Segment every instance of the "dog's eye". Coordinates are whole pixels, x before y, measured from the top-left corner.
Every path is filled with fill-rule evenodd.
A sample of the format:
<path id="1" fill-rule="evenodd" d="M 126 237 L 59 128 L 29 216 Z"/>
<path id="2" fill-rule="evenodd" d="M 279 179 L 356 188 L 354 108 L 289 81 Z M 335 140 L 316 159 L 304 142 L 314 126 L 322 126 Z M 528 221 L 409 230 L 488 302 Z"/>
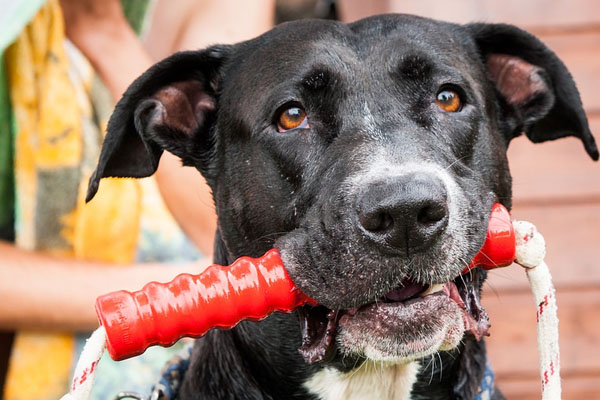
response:
<path id="1" fill-rule="evenodd" d="M 461 110 L 462 106 L 459 94 L 455 91 L 450 89 L 445 89 L 440 91 L 437 95 L 436 99 L 436 103 L 441 110 L 448 112 L 457 112 Z"/>
<path id="2" fill-rule="evenodd" d="M 308 128 L 308 123 L 305 111 L 300 107 L 296 106 L 292 106 L 282 111 L 278 119 L 277 123 L 277 127 L 279 132 L 285 132 L 290 130 L 304 128 Z"/>

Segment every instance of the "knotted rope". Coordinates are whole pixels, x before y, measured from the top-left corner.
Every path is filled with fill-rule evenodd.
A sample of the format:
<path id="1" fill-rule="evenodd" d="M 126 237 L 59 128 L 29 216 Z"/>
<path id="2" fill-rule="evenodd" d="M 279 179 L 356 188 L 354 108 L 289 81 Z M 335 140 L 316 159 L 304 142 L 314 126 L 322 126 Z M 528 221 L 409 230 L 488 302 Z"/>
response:
<path id="1" fill-rule="evenodd" d="M 544 260 L 545 254 L 545 240 L 533 224 L 523 221 L 513 221 L 515 231 L 516 243 L 516 262 L 525 268 L 526 272 L 537 309 L 537 318 L 538 346 L 542 396 L 542 400 L 561 400 L 560 362 L 559 351 L 557 306 L 555 292 L 550 272 Z"/>

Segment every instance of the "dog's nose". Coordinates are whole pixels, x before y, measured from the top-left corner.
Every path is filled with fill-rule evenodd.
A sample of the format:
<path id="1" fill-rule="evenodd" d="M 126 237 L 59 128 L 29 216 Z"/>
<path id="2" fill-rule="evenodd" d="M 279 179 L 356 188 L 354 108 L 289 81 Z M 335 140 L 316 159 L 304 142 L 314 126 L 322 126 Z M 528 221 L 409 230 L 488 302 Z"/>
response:
<path id="1" fill-rule="evenodd" d="M 426 248 L 443 232 L 448 222 L 447 192 L 442 181 L 432 175 L 421 173 L 414 173 L 391 178 L 366 185 L 358 197 L 357 206 L 358 222 L 363 231 L 372 239 L 380 244 L 389 246 L 411 252 Z"/>

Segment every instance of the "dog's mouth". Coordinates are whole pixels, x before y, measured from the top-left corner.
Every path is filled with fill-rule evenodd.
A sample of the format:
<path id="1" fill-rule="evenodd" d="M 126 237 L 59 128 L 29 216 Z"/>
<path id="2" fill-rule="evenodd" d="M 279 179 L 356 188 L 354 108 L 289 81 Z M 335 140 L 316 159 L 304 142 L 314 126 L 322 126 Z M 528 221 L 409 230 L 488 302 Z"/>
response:
<path id="1" fill-rule="evenodd" d="M 483 336 L 488 334 L 489 325 L 488 316 L 480 303 L 478 285 L 481 272 L 477 269 L 444 284 L 424 285 L 406 279 L 401 284 L 376 301 L 353 308 L 341 310 L 332 310 L 322 306 L 305 306 L 298 309 L 302 331 L 302 344 L 299 350 L 307 363 L 332 360 L 336 353 L 336 347 L 340 347 L 341 354 L 356 353 L 364 357 L 382 360 L 402 360 L 415 359 L 440 350 L 445 350 L 456 346 L 466 332 L 471 334 L 478 340 Z"/>

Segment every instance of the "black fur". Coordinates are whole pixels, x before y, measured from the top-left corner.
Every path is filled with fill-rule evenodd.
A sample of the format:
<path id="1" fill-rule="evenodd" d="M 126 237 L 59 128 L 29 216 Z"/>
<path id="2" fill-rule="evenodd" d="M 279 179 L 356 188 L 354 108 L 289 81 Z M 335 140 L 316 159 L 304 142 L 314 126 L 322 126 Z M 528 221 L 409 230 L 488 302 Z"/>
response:
<path id="1" fill-rule="evenodd" d="M 490 205 L 497 200 L 511 208 L 511 180 L 505 153 L 509 142 L 523 131 L 534 143 L 572 135 L 582 140 L 589 155 L 596 160 L 599 154 L 588 126 L 574 82 L 561 61 L 536 38 L 514 26 L 483 24 L 461 26 L 404 15 L 383 15 L 347 25 L 330 21 L 308 20 L 284 24 L 255 39 L 232 46 L 217 46 L 202 51 L 178 53 L 155 65 L 131 85 L 112 115 L 98 167 L 89 185 L 88 200 L 97 192 L 99 180 L 108 176 L 141 177 L 153 174 L 163 150 L 171 151 L 204 174 L 213 191 L 219 218 L 214 262 L 227 265 L 240 256 L 258 256 L 277 245 L 294 280 L 302 290 L 330 309 L 345 309 L 374 301 L 407 278 L 428 283 L 451 281 L 483 243 Z M 180 395 L 181 399 L 312 399 L 302 384 L 325 364 L 348 372 L 365 360 L 362 356 L 336 354 L 333 359 L 310 365 L 299 356 L 300 334 L 297 314 L 276 314 L 259 323 L 243 323 L 229 331 L 214 330 L 198 341 Z M 349 177 L 360 177 L 375 155 L 395 165 L 430 163 L 445 168 L 464 192 L 462 203 L 465 241 L 458 256 L 449 253 L 441 239 L 426 249 L 404 248 L 385 249 L 359 232 L 353 217 L 357 194 L 346 187 Z M 467 334 L 458 348 L 439 354 L 441 363 L 433 364 L 425 357 L 412 395 L 416 399 L 472 399 L 480 382 L 486 360 L 485 345 Z M 277 132 L 277 114 L 290 105 L 301 105 L 306 111 L 310 128 L 291 132 Z M 456 89 L 465 104 L 459 113 L 441 113 L 434 102 L 439 88 Z M 497 78 L 505 65 L 512 65 L 522 73 L 523 82 L 502 81 Z M 378 184 L 393 185 L 393 179 L 382 176 Z"/>

